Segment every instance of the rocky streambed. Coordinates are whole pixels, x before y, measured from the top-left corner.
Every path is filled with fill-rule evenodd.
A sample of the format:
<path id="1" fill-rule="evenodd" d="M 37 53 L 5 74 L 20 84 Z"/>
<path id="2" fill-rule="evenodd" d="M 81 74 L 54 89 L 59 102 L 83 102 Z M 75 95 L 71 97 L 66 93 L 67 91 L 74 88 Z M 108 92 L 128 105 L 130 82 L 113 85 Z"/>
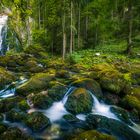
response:
<path id="1" fill-rule="evenodd" d="M 119 69 L 105 64 L 96 65 L 92 68 L 87 70 L 82 67 L 76 65 L 72 67 L 68 65 L 58 64 L 53 65 L 48 63 L 45 65 L 38 63 L 34 57 L 29 55 L 27 60 L 23 59 L 27 56 L 22 54 L 17 60 L 15 56 L 10 56 L 12 59 L 9 58 L 9 56 L 0 58 L 1 59 L 0 66 L 1 64 L 0 73 L 1 86 L 0 97 L 1 97 L 0 104 L 0 139 L 10 140 L 21 139 L 25 140 L 40 139 L 48 140 L 52 139 L 61 139 L 80 140 L 85 139 L 89 140 L 94 139 L 112 140 L 116 139 L 123 140 L 139 140 L 140 136 L 140 115 L 139 108 L 140 102 L 139 97 L 140 89 L 139 91 L 138 69 L 132 73 L 122 73 Z M 130 84 L 130 78 L 132 81 Z"/>

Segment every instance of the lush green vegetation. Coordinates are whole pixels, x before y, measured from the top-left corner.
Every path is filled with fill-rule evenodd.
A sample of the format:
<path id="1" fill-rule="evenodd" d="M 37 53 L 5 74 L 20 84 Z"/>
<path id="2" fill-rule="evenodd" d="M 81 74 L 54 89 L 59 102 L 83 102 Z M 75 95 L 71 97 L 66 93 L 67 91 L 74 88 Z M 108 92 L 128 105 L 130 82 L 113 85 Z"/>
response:
<path id="1" fill-rule="evenodd" d="M 46 139 L 55 139 L 59 138 L 71 140 L 98 140 L 133 139 L 138 140 L 139 134 L 129 127 L 140 123 L 140 23 L 140 0 L 0 0 L 0 15 L 4 14 L 8 15 L 8 24 L 7 36 L 5 39 L 5 47 L 8 43 L 9 49 L 4 56 L 0 56 L 0 139 L 13 140 L 19 139 L 23 140 Z M 110 112 L 114 114 L 120 121 L 106 117 L 106 108 L 102 107 L 106 104 L 111 105 Z M 52 123 L 52 118 L 55 118 L 57 111 L 65 112 L 62 118 Z M 96 102 L 93 96 L 95 96 L 101 105 L 100 109 L 102 114 L 93 112 L 97 110 L 95 106 Z M 12 92 L 11 88 L 15 90 L 13 97 L 2 97 L 3 94 L 8 94 Z M 18 85 L 23 79 L 23 77 L 27 78 L 27 82 Z M 85 121 L 76 115 L 86 115 Z M 57 108 L 49 108 L 58 103 Z M 66 93 L 70 94 L 65 102 Z M 53 109 L 52 117 L 48 112 Z M 25 128 L 28 134 L 24 133 Z M 5 118 L 9 122 L 5 123 Z"/>

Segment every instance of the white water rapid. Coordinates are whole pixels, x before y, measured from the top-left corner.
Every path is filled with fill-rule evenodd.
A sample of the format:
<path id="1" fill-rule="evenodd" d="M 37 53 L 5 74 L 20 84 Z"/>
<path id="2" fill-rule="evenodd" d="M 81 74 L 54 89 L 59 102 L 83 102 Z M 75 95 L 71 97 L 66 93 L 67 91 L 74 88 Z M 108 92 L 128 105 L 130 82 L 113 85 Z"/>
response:
<path id="1" fill-rule="evenodd" d="M 2 45 L 4 37 L 5 39 L 5 34 L 7 30 L 6 24 L 7 25 L 8 16 L 6 15 L 0 15 L 0 53 L 3 54 L 2 49 Z"/>
<path id="2" fill-rule="evenodd" d="M 3 90 L 0 90 L 0 98 L 7 98 L 15 95 L 16 86 L 17 87 L 21 85 L 27 81 L 27 79 L 23 77 L 20 77 L 20 80 L 12 83 L 11 84 L 6 86 Z"/>

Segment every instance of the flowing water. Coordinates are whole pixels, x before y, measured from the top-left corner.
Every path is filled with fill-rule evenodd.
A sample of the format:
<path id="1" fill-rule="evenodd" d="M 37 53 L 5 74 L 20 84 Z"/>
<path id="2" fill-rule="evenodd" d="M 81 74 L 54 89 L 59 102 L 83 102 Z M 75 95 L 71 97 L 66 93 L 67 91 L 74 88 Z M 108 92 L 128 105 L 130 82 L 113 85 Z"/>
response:
<path id="1" fill-rule="evenodd" d="M 27 79 L 23 77 L 20 77 L 20 79 L 18 81 L 14 82 L 9 85 L 8 85 L 2 90 L 0 90 L 0 98 L 7 98 L 15 95 L 16 86 L 17 87 L 21 85 L 27 81 Z"/>
<path id="2" fill-rule="evenodd" d="M 3 41 L 5 40 L 7 31 L 7 24 L 8 16 L 6 15 L 0 15 L 0 54 L 3 55 Z"/>
<path id="3" fill-rule="evenodd" d="M 51 127 L 44 132 L 40 134 L 35 134 L 37 138 L 38 137 L 41 138 L 46 137 L 51 139 L 55 139 L 55 137 L 59 137 L 60 134 L 58 133 L 61 131 L 54 130 L 62 126 L 67 127 L 68 127 L 67 131 L 69 128 L 69 124 L 65 122 L 64 123 L 63 117 L 64 115 L 69 114 L 71 114 L 65 108 L 65 104 L 67 101 L 70 94 L 77 88 L 73 87 L 70 87 L 72 88 L 69 88 L 61 101 L 55 102 L 52 105 L 49 109 L 45 110 L 37 109 L 33 108 L 33 106 L 28 100 L 28 104 L 29 104 L 31 108 L 28 112 L 29 113 L 39 111 L 37 112 L 41 112 L 49 118 L 52 124 Z M 89 93 L 92 97 L 94 101 L 93 104 L 92 111 L 89 113 L 96 114 L 119 121 L 121 121 L 116 115 L 111 112 L 110 108 L 113 106 L 109 105 L 99 102 L 99 101 L 95 95 L 93 93 L 89 92 Z M 14 123 L 6 122 L 6 119 L 5 122 L 12 126 L 16 126 L 20 128 L 21 130 L 28 131 L 27 127 L 23 125 L 18 123 Z M 2 96 L 1 97 L 5 98 L 10 96 L 11 95 L 12 95 L 12 91 L 14 94 L 15 89 L 11 89 L 10 91 L 8 90 L 5 92 L 5 94 L 3 89 L 0 93 L 4 93 Z M 139 134 L 140 134 L 140 126 L 134 123 L 133 122 L 133 126 L 127 126 L 129 127 Z M 84 122 L 86 119 L 87 114 L 79 114 L 75 116 L 82 122 Z M 18 86 L 26 82 L 26 79 L 21 78 L 23 79 L 21 81 L 17 83 Z M 11 90 L 11 94 L 10 93 Z"/>

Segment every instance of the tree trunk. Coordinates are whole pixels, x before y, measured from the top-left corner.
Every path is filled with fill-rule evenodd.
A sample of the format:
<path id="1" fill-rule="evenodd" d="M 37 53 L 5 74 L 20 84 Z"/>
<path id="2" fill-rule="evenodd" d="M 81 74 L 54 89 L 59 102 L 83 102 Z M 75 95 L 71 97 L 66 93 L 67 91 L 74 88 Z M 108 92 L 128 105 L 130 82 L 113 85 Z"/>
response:
<path id="1" fill-rule="evenodd" d="M 72 12 L 73 8 L 73 2 L 71 0 L 71 29 L 70 42 L 70 54 L 72 54 L 73 48 L 73 28 L 72 30 L 73 22 L 73 10 Z"/>
<path id="2" fill-rule="evenodd" d="M 86 17 L 85 21 L 86 19 L 85 28 L 85 39 L 87 40 L 88 28 L 88 16 L 86 16 Z"/>
<path id="3" fill-rule="evenodd" d="M 65 24 L 66 17 L 65 14 L 65 6 L 64 8 L 64 12 L 62 25 L 63 31 L 63 56 L 62 54 L 63 61 L 65 59 L 66 49 L 66 37 Z M 65 0 L 64 1 L 64 7 L 65 5 Z"/>
<path id="4" fill-rule="evenodd" d="M 132 8 L 132 1 L 130 0 L 129 3 L 128 9 L 129 19 L 128 24 L 129 22 L 129 27 L 128 31 L 129 31 L 128 36 L 128 40 L 127 51 L 126 49 L 127 54 L 131 54 L 132 52 L 132 31 L 133 23 L 132 19 L 133 21 Z"/>
<path id="5" fill-rule="evenodd" d="M 79 7 L 78 20 L 78 40 L 77 45 L 79 49 L 80 47 L 80 29 L 81 21 L 80 23 L 81 11 L 81 7 L 79 3 Z"/>
<path id="6" fill-rule="evenodd" d="M 39 8 L 38 11 L 39 9 L 38 14 L 38 26 L 40 30 L 41 26 L 40 22 L 41 18 L 40 19 L 41 15 L 40 11 L 41 13 L 40 8 L 40 2 L 39 4 Z"/>

